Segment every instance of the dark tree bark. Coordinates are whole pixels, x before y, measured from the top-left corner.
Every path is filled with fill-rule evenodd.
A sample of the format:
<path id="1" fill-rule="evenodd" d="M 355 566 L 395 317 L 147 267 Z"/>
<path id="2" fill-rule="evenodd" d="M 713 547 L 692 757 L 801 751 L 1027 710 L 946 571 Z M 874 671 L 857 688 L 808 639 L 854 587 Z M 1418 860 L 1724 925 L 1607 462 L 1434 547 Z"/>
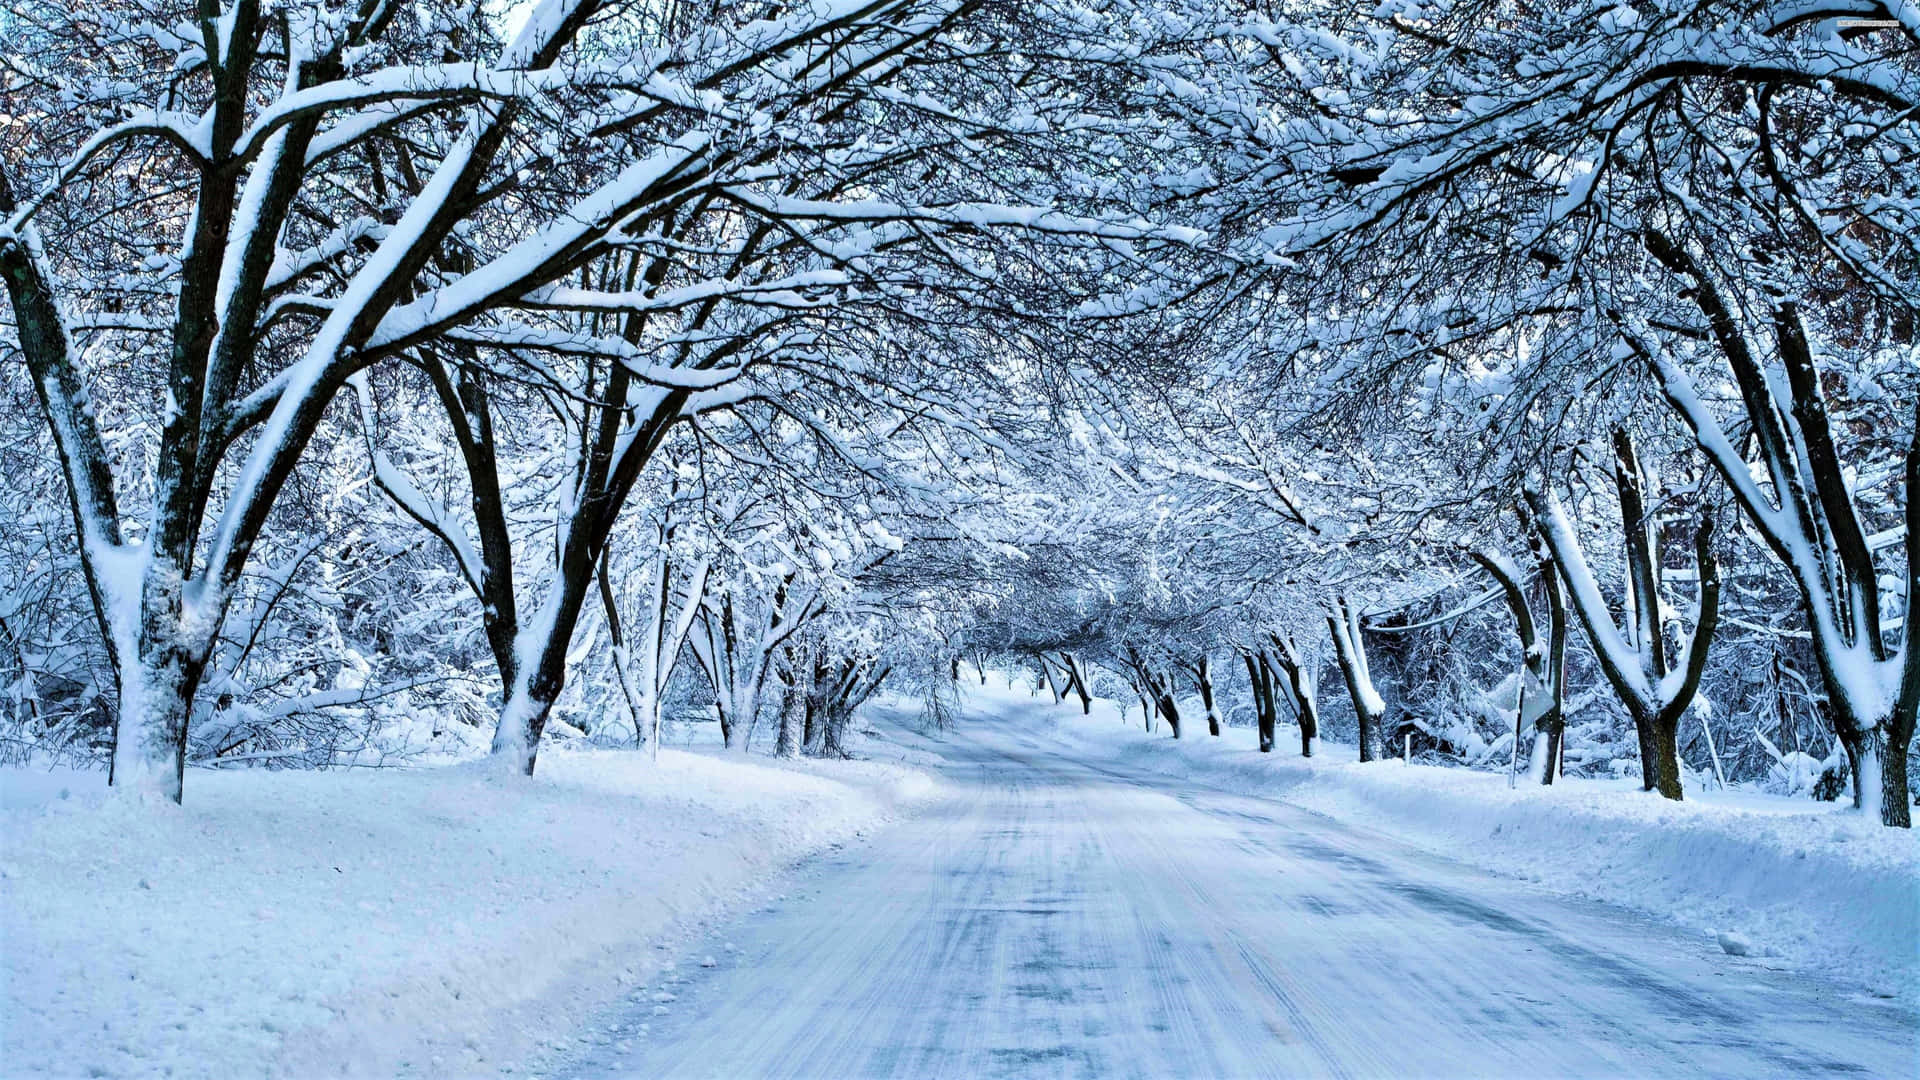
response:
<path id="1" fill-rule="evenodd" d="M 1044 653 L 1038 653 L 1036 657 L 1038 672 L 1039 685 L 1050 693 L 1053 704 L 1058 705 L 1064 698 L 1066 692 L 1052 670 L 1050 662 Z"/>
<path id="2" fill-rule="evenodd" d="M 1544 733 L 1547 742 L 1541 780 L 1542 785 L 1551 785 L 1561 768 L 1565 727 L 1564 697 L 1566 674 L 1566 650 L 1568 635 L 1564 593 L 1545 552 L 1539 548 L 1536 536 L 1535 547 L 1543 585 L 1549 604 L 1549 652 L 1546 672 L 1551 688 L 1551 701 L 1547 711 L 1536 721 L 1537 728 Z"/>
<path id="3" fill-rule="evenodd" d="M 1275 742 L 1276 710 L 1273 682 L 1273 673 L 1263 656 L 1259 656 L 1255 650 L 1243 650 L 1241 655 L 1247 671 L 1256 718 L 1259 753 L 1271 753 Z"/>
<path id="4" fill-rule="evenodd" d="M 1073 653 L 1061 653 L 1061 664 L 1069 674 L 1068 691 L 1077 695 L 1081 703 L 1083 715 L 1090 715 L 1091 696 L 1084 668 Z"/>
<path id="5" fill-rule="evenodd" d="M 1219 713 L 1215 704 L 1214 689 L 1211 677 L 1210 658 L 1203 652 L 1197 660 L 1182 665 L 1190 674 L 1201 697 L 1210 736 L 1218 737 L 1221 733 Z"/>
<path id="6" fill-rule="evenodd" d="M 504 686 L 511 686 L 516 678 L 515 645 L 518 623 L 511 541 L 499 473 L 489 394 L 483 376 L 474 363 L 463 363 L 453 375 L 441 361 L 430 356 L 426 366 L 466 466 L 482 564 L 475 588 L 482 606 L 483 626 Z"/>

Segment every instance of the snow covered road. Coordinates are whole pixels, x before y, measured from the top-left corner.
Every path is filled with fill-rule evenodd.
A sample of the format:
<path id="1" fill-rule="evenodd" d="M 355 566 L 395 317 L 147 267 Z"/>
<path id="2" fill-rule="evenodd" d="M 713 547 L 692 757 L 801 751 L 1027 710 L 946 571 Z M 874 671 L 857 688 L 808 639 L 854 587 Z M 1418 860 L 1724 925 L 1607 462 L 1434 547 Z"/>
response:
<path id="1" fill-rule="evenodd" d="M 1081 760 L 1023 718 L 972 723 L 936 749 L 952 793 L 916 819 L 813 865 L 784 900 L 731 926 L 706 969 L 699 954 L 595 1024 L 584 1049 L 549 1063 L 545 1074 L 577 1077 L 1276 1076 L 1383 1077 L 1916 1075 L 1915 1017 L 1900 1005 L 1723 953 L 1709 942 L 1603 905 L 1561 899 L 1289 806 Z"/>

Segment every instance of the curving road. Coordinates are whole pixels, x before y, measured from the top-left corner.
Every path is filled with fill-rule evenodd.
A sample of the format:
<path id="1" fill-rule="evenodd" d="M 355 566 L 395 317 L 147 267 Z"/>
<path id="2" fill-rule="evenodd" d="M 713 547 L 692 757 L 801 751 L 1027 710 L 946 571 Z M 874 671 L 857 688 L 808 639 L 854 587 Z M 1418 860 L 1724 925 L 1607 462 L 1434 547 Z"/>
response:
<path id="1" fill-rule="evenodd" d="M 1008 722 L 977 722 L 935 748 L 954 794 L 867 844 L 811 864 L 786 899 L 731 926 L 713 969 L 683 960 L 679 973 L 596 1023 L 596 1042 L 549 1073 L 571 1077 L 1547 1077 L 1910 1077 L 1920 1073 L 1914 1015 L 1891 1003 L 1722 954 L 1708 943 L 1612 908 L 1555 898 L 1289 806 L 1075 762 L 1052 740 Z"/>

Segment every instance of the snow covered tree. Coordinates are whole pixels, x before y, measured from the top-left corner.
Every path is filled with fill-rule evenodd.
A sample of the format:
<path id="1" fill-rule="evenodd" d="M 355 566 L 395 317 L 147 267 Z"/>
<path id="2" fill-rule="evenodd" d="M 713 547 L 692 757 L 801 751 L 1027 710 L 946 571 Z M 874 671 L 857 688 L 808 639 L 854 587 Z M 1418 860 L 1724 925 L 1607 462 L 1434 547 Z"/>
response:
<path id="1" fill-rule="evenodd" d="M 615 521 L 655 447 L 680 420 L 765 392 L 754 369 L 782 364 L 861 383 L 860 343 L 819 313 L 862 309 L 913 318 L 928 291 L 1014 280 L 994 233 L 1070 237 L 1074 251 L 1138 258 L 1130 243 L 1182 242 L 1095 189 L 1063 192 L 1050 176 L 1065 159 L 1132 152 L 1091 117 L 1086 81 L 1065 70 L 996 62 L 1011 39 L 1037 43 L 1112 32 L 1102 23 L 920 0 L 808 6 L 776 13 L 736 4 L 707 11 L 587 0 L 542 0 L 504 26 L 482 6 L 364 4 L 353 10 L 232 0 L 151 19 L 142 9 L 38 7 L 8 95 L 10 158 L 0 185 L 0 260 L 22 349 L 63 462 L 90 588 L 120 684 L 114 782 L 178 801 L 192 704 L 240 578 L 294 469 L 350 378 L 384 363 L 422 364 L 466 423 L 483 559 L 500 555 L 487 520 L 483 378 L 452 369 L 515 366 L 568 406 L 578 441 L 551 572 L 533 604 L 508 607 L 499 565 L 478 569 L 497 659 L 512 674 L 495 745 L 500 757 L 527 771 Z M 106 352 L 138 372 L 155 434 L 150 461 L 120 470 L 100 437 L 88 358 Z M 1099 143 L 1070 152 L 1058 137 L 1084 132 Z M 151 507 L 145 516 L 124 512 L 134 491 Z M 149 195 L 149 175 L 180 178 Z M 93 77 L 108 56 L 117 77 Z"/>
<path id="2" fill-rule="evenodd" d="M 1713 518 L 1703 515 L 1694 533 L 1697 599 L 1692 629 L 1674 655 L 1663 612 L 1668 605 L 1658 519 L 1644 499 L 1645 472 L 1629 435 L 1617 430 L 1614 440 L 1618 502 L 1629 568 L 1625 604 L 1629 629 L 1624 635 L 1616 624 L 1576 533 L 1555 493 L 1530 490 L 1528 497 L 1543 540 L 1608 681 L 1633 720 L 1640 742 L 1644 787 L 1674 800 L 1683 797 L 1676 744 L 1678 723 L 1693 702 L 1703 674 L 1718 618 L 1720 579 L 1712 544 Z"/>
<path id="3" fill-rule="evenodd" d="M 1530 776 L 1541 785 L 1552 785 L 1560 761 L 1565 728 L 1564 710 L 1567 631 L 1565 597 L 1552 557 L 1544 550 L 1537 551 L 1536 566 L 1547 609 L 1543 628 L 1528 593 L 1529 576 L 1507 552 L 1496 548 L 1470 548 L 1469 555 L 1497 581 L 1514 620 L 1521 649 L 1521 666 L 1524 673 L 1516 715 L 1515 739 L 1530 725 L 1536 733 L 1530 758 Z"/>
<path id="4" fill-rule="evenodd" d="M 1920 287 L 1913 237 L 1920 232 L 1920 155 L 1914 154 L 1920 32 L 1901 5 L 1753 2 L 1517 10 L 1476 0 L 1445 0 L 1356 13 L 1334 4 L 1305 4 L 1218 31 L 1219 48 L 1184 60 L 1218 112 L 1259 100 L 1268 123 L 1218 127 L 1222 172 L 1213 198 L 1243 220 L 1241 251 L 1278 267 L 1291 293 L 1288 357 L 1333 355 L 1320 385 L 1345 412 L 1402 415 L 1426 388 L 1474 378 L 1497 389 L 1483 399 L 1490 433 L 1531 433 L 1531 458 L 1619 423 L 1652 388 L 1666 398 L 1794 582 L 1835 728 L 1855 766 L 1855 796 L 1892 826 L 1910 821 L 1906 758 L 1916 700 L 1907 630 L 1888 621 L 1913 593 L 1910 556 L 1874 542 L 1911 510 L 1896 474 L 1909 450 L 1910 410 L 1888 406 L 1913 384 L 1894 357 L 1910 356 Z M 1852 431 L 1831 421 L 1829 401 L 1842 386 L 1869 425 Z"/>

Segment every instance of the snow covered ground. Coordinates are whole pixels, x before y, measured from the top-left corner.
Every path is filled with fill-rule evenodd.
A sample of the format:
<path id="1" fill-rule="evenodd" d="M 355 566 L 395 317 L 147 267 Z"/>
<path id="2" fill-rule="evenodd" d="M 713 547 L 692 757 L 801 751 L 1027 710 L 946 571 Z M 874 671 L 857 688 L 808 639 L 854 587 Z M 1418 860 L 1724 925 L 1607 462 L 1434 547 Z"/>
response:
<path id="1" fill-rule="evenodd" d="M 101 773 L 0 772 L 0 1074 L 13 1078 L 86 1076 L 261 1077 L 488 1075 L 507 1072 L 573 1026 L 576 1016 L 645 979 L 664 946 L 769 889 L 792 860 L 852 839 L 935 790 L 924 772 L 880 762 L 786 764 L 667 750 L 654 767 L 640 753 L 549 751 L 532 783 L 494 779 L 477 766 L 337 772 L 194 772 L 184 807 L 155 811 L 107 801 Z"/>
<path id="2" fill-rule="evenodd" d="M 866 844 L 811 861 L 785 885 L 786 897 L 730 920 L 658 976 L 583 1023 L 566 1047 L 534 1065 L 549 1080 L 961 1078 L 1337 1077 L 1426 1080 L 1660 1077 L 1716 1078 L 1913 1075 L 1915 1012 L 1767 957 L 1729 955 L 1714 941 L 1619 907 L 1566 896 L 1415 848 L 1363 825 L 1129 763 L 1050 729 L 1054 709 L 1013 694 L 972 695 L 963 720 L 945 737 L 894 736 L 889 745 L 926 751 L 943 781 L 941 798 Z"/>
<path id="3" fill-rule="evenodd" d="M 1608 1023 L 1640 1026 L 1649 994 L 1684 991 L 1720 1009 L 1672 1038 L 1730 1067 L 1783 1039 L 1808 1062 L 1868 1053 L 1885 1008 L 1841 1032 L 1792 967 L 1906 999 L 1888 1010 L 1912 1003 L 1920 880 L 1915 839 L 1828 804 L 1711 793 L 1676 806 L 1614 782 L 1566 781 L 1545 791 L 1464 770 L 1353 763 L 1351 748 L 1327 744 L 1315 761 L 1253 751 L 1252 732 L 1146 734 L 1101 701 L 1090 718 L 996 682 L 966 689 L 963 726 L 946 740 L 907 736 L 881 702 L 866 762 L 790 763 L 670 749 L 655 768 L 636 753 L 549 750 L 533 783 L 503 782 L 476 766 L 318 773 L 194 773 L 185 807 L 155 813 L 105 800 L 99 774 L 0 772 L 0 1072 L 7 1076 L 477 1076 L 551 1068 L 588 1077 L 645 1066 L 700 1075 L 724 1060 L 844 1065 L 881 1076 L 970 1063 L 1045 1073 L 1061 1062 L 1247 1065 L 1334 1063 L 1395 1069 L 1385 1032 L 1359 1031 L 1343 997 L 1358 978 L 1377 996 L 1407 978 L 1426 988 L 1391 1023 L 1434 1023 L 1418 1043 L 1439 1046 L 1458 1011 L 1543 993 L 1594 1011 L 1551 1069 L 1532 1050 L 1503 1063 L 1564 1072 L 1636 1061 Z M 1646 912 L 1692 931 L 1681 944 L 1670 929 L 1480 874 L 1461 863 Z M 1538 1016 L 1522 1009 L 1458 1037 L 1525 1049 Z M 1244 981 L 1293 979 L 1279 999 L 1308 1012 L 1228 1023 L 1264 999 Z M 1121 1001 L 1156 1002 L 1138 1022 L 1177 1024 L 1145 1034 L 1101 1021 Z M 869 845 L 841 846 L 903 810 L 929 814 Z M 1262 1021 L 1331 1041 L 1296 1044 L 1260 1035 Z M 1748 1011 L 1775 1035 L 1726 1042 Z M 793 879 L 781 873 L 798 858 L 840 848 Z M 984 952 L 956 966 L 949 953 L 970 941 Z M 702 937 L 723 926 L 733 950 Z"/>
<path id="4" fill-rule="evenodd" d="M 1296 729 L 1282 728 L 1274 753 L 1261 755 L 1250 728 L 1226 728 L 1218 739 L 1208 735 L 1200 713 L 1192 712 L 1181 740 L 1143 730 L 1137 705 L 1122 722 L 1115 702 L 1095 700 L 1091 717 L 1082 717 L 1076 700 L 1056 706 L 996 678 L 990 686 L 969 689 L 977 708 L 1019 709 L 1078 755 L 1187 778 L 1240 793 L 1272 797 L 1398 838 L 1416 846 L 1567 894 L 1617 903 L 1673 921 L 1724 944 L 1865 986 L 1878 994 L 1920 999 L 1920 834 L 1881 826 L 1847 805 L 1750 793 L 1690 790 L 1678 805 L 1640 790 L 1637 781 L 1562 779 L 1550 787 L 1508 783 L 1502 774 L 1391 761 L 1360 765 L 1354 747 L 1324 742 L 1313 759 L 1301 759 Z"/>

